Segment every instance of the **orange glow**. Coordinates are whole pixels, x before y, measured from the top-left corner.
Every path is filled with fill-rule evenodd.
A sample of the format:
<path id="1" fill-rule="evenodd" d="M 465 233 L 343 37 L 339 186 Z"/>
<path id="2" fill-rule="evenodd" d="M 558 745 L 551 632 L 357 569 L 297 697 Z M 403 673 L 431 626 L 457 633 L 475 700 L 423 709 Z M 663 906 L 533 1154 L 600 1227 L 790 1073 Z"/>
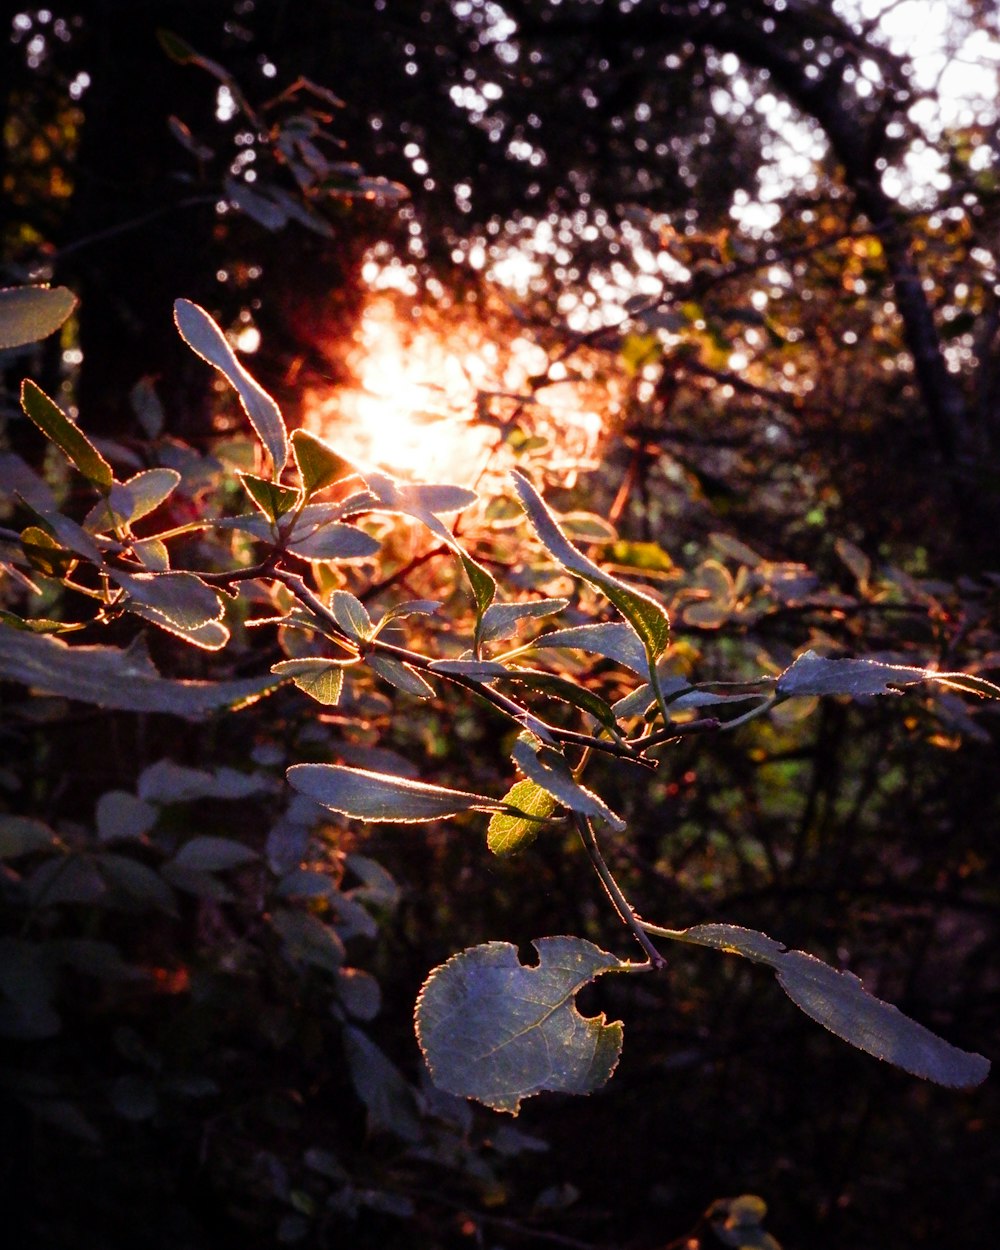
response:
<path id="1" fill-rule="evenodd" d="M 517 334 L 501 347 L 480 324 L 438 326 L 403 319 L 389 297 L 375 297 L 365 310 L 347 363 L 358 385 L 306 393 L 302 413 L 306 427 L 330 441 L 342 455 L 364 466 L 378 467 L 410 480 L 474 485 L 485 477 L 501 474 L 515 459 L 506 435 L 515 424 L 527 437 L 548 439 L 544 460 L 546 470 L 561 472 L 570 480 L 578 469 L 591 465 L 604 424 L 598 413 L 584 410 L 576 383 L 561 380 L 531 396 L 529 379 L 545 371 L 546 354 L 526 337 Z"/>

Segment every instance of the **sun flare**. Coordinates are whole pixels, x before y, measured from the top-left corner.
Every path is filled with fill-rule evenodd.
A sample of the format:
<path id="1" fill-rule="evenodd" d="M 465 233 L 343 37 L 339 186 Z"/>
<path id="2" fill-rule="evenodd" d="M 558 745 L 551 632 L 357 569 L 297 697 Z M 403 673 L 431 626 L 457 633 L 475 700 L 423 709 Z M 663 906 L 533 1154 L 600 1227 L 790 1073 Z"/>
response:
<path id="1" fill-rule="evenodd" d="M 501 347 L 478 322 L 425 325 L 404 317 L 390 298 L 375 296 L 364 311 L 346 362 L 356 385 L 308 392 L 303 407 L 305 426 L 333 443 L 345 458 L 413 480 L 471 485 L 505 470 L 527 438 L 546 451 L 546 468 L 563 469 L 568 477 L 592 463 L 605 424 L 601 416 L 584 405 L 577 385 L 556 373 L 536 398 L 528 380 L 544 372 L 548 363 L 544 350 L 521 334 L 515 334 Z"/>

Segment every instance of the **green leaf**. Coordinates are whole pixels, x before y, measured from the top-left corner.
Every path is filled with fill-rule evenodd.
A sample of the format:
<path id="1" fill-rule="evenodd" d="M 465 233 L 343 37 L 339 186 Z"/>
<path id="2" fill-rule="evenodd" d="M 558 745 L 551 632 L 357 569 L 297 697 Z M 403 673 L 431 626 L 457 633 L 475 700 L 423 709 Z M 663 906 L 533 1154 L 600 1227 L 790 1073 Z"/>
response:
<path id="1" fill-rule="evenodd" d="M 242 471 L 238 476 L 246 492 L 269 520 L 276 523 L 279 518 L 294 509 L 300 501 L 301 496 L 299 491 Z"/>
<path id="2" fill-rule="evenodd" d="M 0 290 L 0 352 L 43 340 L 64 324 L 77 305 L 76 297 L 66 287 L 24 286 Z"/>
<path id="3" fill-rule="evenodd" d="M 569 542 L 552 512 L 524 474 L 518 470 L 511 470 L 517 494 L 541 542 L 562 567 L 582 578 L 601 591 L 636 631 L 644 646 L 650 666 L 667 647 L 669 640 L 669 618 L 665 608 L 648 594 L 626 584 L 604 571 Z"/>
<path id="4" fill-rule="evenodd" d="M 292 450 L 306 497 L 310 496 L 356 471 L 353 465 L 338 454 L 331 446 L 310 432 L 300 428 L 291 433 Z"/>
<path id="5" fill-rule="evenodd" d="M 481 621 L 483 616 L 492 603 L 496 593 L 497 587 L 495 580 L 489 572 L 464 551 L 458 552 L 464 570 L 469 580 L 472 590 L 477 609 L 477 620 Z"/>
<path id="6" fill-rule="evenodd" d="M 284 421 L 278 406 L 238 360 L 219 326 L 202 307 L 185 299 L 178 299 L 174 305 L 175 322 L 181 336 L 196 354 L 220 371 L 236 390 L 253 427 L 271 458 L 274 478 L 278 477 L 287 460 L 288 442 Z"/>
<path id="7" fill-rule="evenodd" d="M 673 934 L 678 940 L 713 947 L 774 968 L 780 985 L 798 1007 L 829 1031 L 858 1048 L 912 1074 L 952 1088 L 971 1088 L 984 1081 L 991 1065 L 983 1056 L 958 1049 L 906 1016 L 895 1007 L 867 993 L 859 979 L 849 972 L 837 970 L 805 952 L 790 950 L 763 933 L 723 924 L 704 924 Z"/>
<path id="8" fill-rule="evenodd" d="M 365 655 L 365 664 L 386 681 L 395 687 L 418 698 L 428 698 L 433 696 L 434 690 L 415 669 L 405 663 L 390 657 L 374 654 Z"/>
<path id="9" fill-rule="evenodd" d="M 221 710 L 246 706 L 277 687 L 281 680 L 272 676 L 218 682 L 169 680 L 160 676 L 148 660 L 138 661 L 133 651 L 104 646 L 73 646 L 47 635 L 38 635 L 0 625 L 0 677 L 51 694 L 109 708 L 139 712 L 160 712 L 197 720 Z"/>
<path id="10" fill-rule="evenodd" d="M 338 765 L 300 764 L 289 768 L 285 774 L 293 789 L 327 808 L 353 818 L 372 821 L 402 823 L 417 823 L 453 817 L 468 811 L 494 811 L 502 809 L 502 804 L 486 796 L 434 786 L 396 776 Z"/>
<path id="11" fill-rule="evenodd" d="M 344 681 L 344 670 L 342 665 L 337 662 L 320 657 L 285 660 L 272 665 L 270 672 L 292 680 L 296 687 L 321 704 L 334 707 L 339 701 Z"/>
<path id="12" fill-rule="evenodd" d="M 415 1016 L 418 1040 L 436 1085 L 452 1094 L 475 1099 L 496 1110 L 518 1114 L 522 1099 L 544 1091 L 586 1094 L 606 1083 L 617 1065 L 622 1045 L 622 1023 L 607 1024 L 605 1017 L 585 1018 L 576 1009 L 575 994 L 602 973 L 626 969 L 628 965 L 583 939 L 550 936 L 533 942 L 540 958 L 537 967 L 523 967 L 513 944 L 492 942 L 465 950 L 431 972 L 420 991 Z"/>
<path id="13" fill-rule="evenodd" d="M 543 599 L 524 603 L 490 603 L 483 612 L 479 632 L 480 642 L 501 641 L 513 635 L 521 621 L 543 617 L 560 611 L 567 606 L 569 601 L 565 599 Z"/>
<path id="14" fill-rule="evenodd" d="M 543 822 L 551 816 L 556 806 L 556 800 L 550 793 L 531 780 L 525 779 L 515 783 L 503 798 L 504 803 L 523 812 L 524 816 L 516 815 L 510 812 L 497 812 L 490 819 L 487 836 L 487 844 L 490 851 L 500 857 L 511 856 L 518 853 L 532 843 L 537 837 Z"/>
<path id="15" fill-rule="evenodd" d="M 927 681 L 986 697 L 1000 698 L 1000 687 L 982 678 L 964 674 L 891 664 L 867 659 L 833 659 L 822 657 L 810 650 L 801 655 L 777 679 L 777 694 L 787 697 L 810 695 L 844 695 L 854 697 L 896 694 L 904 687 Z"/>
<path id="16" fill-rule="evenodd" d="M 77 555 L 63 546 L 45 530 L 38 526 L 28 526 L 21 533 L 20 537 L 22 549 L 31 567 L 45 576 L 59 579 L 66 578 L 79 561 Z"/>
<path id="17" fill-rule="evenodd" d="M 329 602 L 332 615 L 342 630 L 354 641 L 364 642 L 371 638 L 374 631 L 374 625 L 363 603 L 347 591 L 338 589 L 332 592 Z"/>
<path id="18" fill-rule="evenodd" d="M 24 379 L 21 389 L 21 405 L 24 412 L 45 435 L 58 446 L 80 472 L 104 492 L 110 491 L 113 483 L 113 474 L 110 466 L 97 449 L 66 414 L 30 379 Z"/>
<path id="19" fill-rule="evenodd" d="M 595 817 L 605 822 L 617 832 L 625 831 L 626 823 L 595 794 L 576 782 L 564 755 L 556 748 L 536 743 L 533 738 L 523 734 L 518 738 L 512 753 L 513 760 L 525 775 L 556 798 L 564 807 L 590 817 Z"/>

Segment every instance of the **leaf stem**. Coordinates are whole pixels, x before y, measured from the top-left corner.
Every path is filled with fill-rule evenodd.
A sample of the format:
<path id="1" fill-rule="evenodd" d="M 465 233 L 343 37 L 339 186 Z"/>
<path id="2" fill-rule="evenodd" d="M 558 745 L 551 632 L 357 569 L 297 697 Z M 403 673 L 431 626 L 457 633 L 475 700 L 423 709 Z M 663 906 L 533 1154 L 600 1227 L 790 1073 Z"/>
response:
<path id="1" fill-rule="evenodd" d="M 602 855 L 590 819 L 581 813 L 574 813 L 573 817 L 580 837 L 591 861 L 617 913 L 647 956 L 648 966 L 654 969 L 662 968 L 666 961 L 649 938 L 645 926 L 624 895 Z"/>

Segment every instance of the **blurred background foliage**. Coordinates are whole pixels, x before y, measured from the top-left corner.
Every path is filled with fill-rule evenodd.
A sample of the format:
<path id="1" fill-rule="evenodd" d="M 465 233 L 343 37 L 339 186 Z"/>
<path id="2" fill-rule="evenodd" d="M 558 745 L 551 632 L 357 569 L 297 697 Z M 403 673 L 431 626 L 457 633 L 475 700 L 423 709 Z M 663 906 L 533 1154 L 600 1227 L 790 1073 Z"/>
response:
<path id="1" fill-rule="evenodd" d="M 513 525 L 500 470 L 517 461 L 545 483 L 594 557 L 661 593 L 674 619 L 673 665 L 692 680 L 732 680 L 780 670 L 803 646 L 989 674 L 997 665 L 1000 394 L 998 22 L 991 2 L 452 0 L 448 3 L 95 0 L 15 12 L 0 44 L 2 284 L 59 281 L 81 298 L 72 321 L 44 343 L 2 355 L 3 525 L 23 525 L 24 499 L 46 486 L 71 513 L 74 491 L 15 405 L 25 374 L 74 412 L 116 465 L 179 469 L 174 523 L 236 510 L 230 470 L 253 465 L 233 404 L 176 336 L 169 309 L 179 295 L 209 307 L 290 419 L 387 468 L 485 487 L 462 538 L 509 585 L 575 596 Z M 752 1191 L 768 1201 L 767 1227 L 786 1246 L 988 1245 L 997 1201 L 996 1088 L 955 1096 L 883 1067 L 818 1031 L 747 965 L 684 949 L 661 981 L 593 990 L 594 1005 L 626 1020 L 626 1053 L 614 1083 L 589 1100 L 540 1099 L 515 1124 L 439 1095 L 421 1072 L 409 1015 L 425 971 L 468 943 L 572 931 L 621 949 L 580 849 L 554 836 L 512 861 L 487 860 L 479 820 L 404 831 L 305 821 L 280 782 L 286 764 L 311 759 L 431 770 L 442 783 L 502 793 L 507 758 L 494 721 L 450 698 L 416 705 L 360 685 L 347 712 L 323 715 L 288 687 L 251 708 L 199 722 L 107 710 L 6 685 L 3 690 L 2 977 L 5 1226 L 22 1246 L 511 1245 L 629 1246 L 762 1244 L 703 1214 L 714 1200 Z M 709 919 L 743 923 L 855 970 L 870 988 L 963 1046 L 989 1053 L 998 1035 L 996 714 L 939 692 L 795 709 L 724 739 L 684 739 L 649 782 L 602 770 L 602 791 L 631 827 L 610 858 L 643 915 L 676 927 Z M 380 567 L 354 593 L 443 599 L 459 632 L 470 611 L 452 564 L 405 528 L 388 534 Z M 147 644 L 165 675 L 236 678 L 265 673 L 296 641 L 232 619 L 233 644 L 218 656 L 191 653 L 158 632 Z M 235 550 L 188 538 L 191 566 L 214 567 Z M 620 693 L 613 665 L 568 669 L 593 688 Z M 50 589 L 39 613 L 70 625 L 80 605 Z M 69 641 L 134 643 L 134 621 Z M 444 636 L 418 621 L 409 644 L 441 648 Z M 28 592 L 5 576 L 5 607 Z"/>

